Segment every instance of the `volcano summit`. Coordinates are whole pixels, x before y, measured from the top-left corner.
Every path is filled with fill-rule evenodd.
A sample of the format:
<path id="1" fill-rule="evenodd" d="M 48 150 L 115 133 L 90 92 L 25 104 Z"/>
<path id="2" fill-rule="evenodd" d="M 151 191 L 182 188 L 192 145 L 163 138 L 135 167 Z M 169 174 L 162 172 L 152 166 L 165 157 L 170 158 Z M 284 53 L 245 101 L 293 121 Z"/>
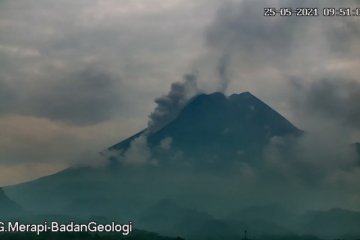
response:
<path id="1" fill-rule="evenodd" d="M 253 161 L 261 157 L 262 151 L 267 144 L 275 137 L 284 137 L 299 136 L 302 132 L 282 116 L 266 104 L 250 93 L 246 92 L 239 94 L 234 94 L 228 97 L 221 93 L 218 92 L 210 94 L 201 94 L 194 97 L 185 106 L 175 119 L 156 132 L 148 133 L 146 129 L 112 146 L 108 150 L 119 154 L 116 160 L 120 161 L 126 157 L 126 152 L 131 148 L 133 141 L 142 136 L 146 137 L 146 143 L 151 151 L 161 164 L 165 165 L 180 164 L 175 160 L 180 156 L 186 160 L 186 164 L 191 164 L 197 168 L 216 167 L 220 167 L 228 161 Z"/>

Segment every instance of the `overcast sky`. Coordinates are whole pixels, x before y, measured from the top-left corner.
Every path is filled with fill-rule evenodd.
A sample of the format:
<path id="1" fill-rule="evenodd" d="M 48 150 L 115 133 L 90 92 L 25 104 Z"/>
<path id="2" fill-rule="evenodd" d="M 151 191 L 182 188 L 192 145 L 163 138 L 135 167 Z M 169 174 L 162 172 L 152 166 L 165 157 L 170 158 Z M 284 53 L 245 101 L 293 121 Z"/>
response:
<path id="1" fill-rule="evenodd" d="M 298 5 L 319 7 L 330 6 L 340 6 L 341 1 L 271 1 L 266 1 L 164 0 L 100 0 L 96 1 L 82 0 L 0 0 L 0 185 L 12 184 L 48 174 L 77 163 L 98 161 L 96 153 L 147 126 L 149 115 L 155 107 L 154 99 L 167 93 L 172 82 L 181 81 L 185 74 L 196 73 L 199 88 L 206 92 L 222 90 L 228 94 L 249 91 L 273 107 L 300 128 L 310 130 L 337 128 L 349 142 L 359 140 L 360 120 L 360 44 L 360 17 L 268 18 L 263 16 L 264 6 Z M 357 1 L 346 1 L 348 7 L 356 6 Z"/>

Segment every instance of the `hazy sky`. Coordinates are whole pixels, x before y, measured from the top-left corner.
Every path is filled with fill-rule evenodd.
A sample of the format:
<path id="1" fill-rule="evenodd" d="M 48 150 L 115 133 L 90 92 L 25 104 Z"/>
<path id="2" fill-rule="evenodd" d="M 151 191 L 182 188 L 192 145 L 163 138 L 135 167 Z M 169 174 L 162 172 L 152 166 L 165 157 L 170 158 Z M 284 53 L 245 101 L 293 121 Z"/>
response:
<path id="1" fill-rule="evenodd" d="M 11 184 L 51 173 L 76 163 L 98 161 L 96 153 L 147 126 L 148 116 L 155 107 L 154 99 L 167 93 L 172 82 L 181 81 L 185 74 L 190 73 L 197 75 L 199 88 L 206 92 L 225 90 L 227 94 L 245 91 L 250 91 L 273 107 L 300 128 L 320 130 L 338 129 L 343 138 L 351 142 L 359 140 L 360 120 L 360 44 L 360 17 L 268 18 L 263 16 L 264 5 L 277 7 L 301 5 L 319 7 L 340 6 L 341 1 L 277 1 L 153 0 L 99 0 L 95 1 L 81 0 L 0 0 L 0 185 Z M 357 1 L 346 1 L 347 7 L 356 6 Z"/>

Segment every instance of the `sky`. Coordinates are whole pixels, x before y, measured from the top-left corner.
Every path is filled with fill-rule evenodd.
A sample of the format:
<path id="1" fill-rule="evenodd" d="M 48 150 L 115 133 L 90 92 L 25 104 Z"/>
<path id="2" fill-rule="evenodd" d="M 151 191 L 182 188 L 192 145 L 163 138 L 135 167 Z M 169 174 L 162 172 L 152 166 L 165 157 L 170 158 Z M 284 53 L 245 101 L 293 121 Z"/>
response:
<path id="1" fill-rule="evenodd" d="M 249 91 L 277 110 L 299 128 L 320 133 L 326 132 L 329 138 L 336 136 L 346 142 L 360 141 L 360 100 L 359 57 L 360 17 L 263 17 L 264 7 L 300 6 L 323 7 L 344 7 L 342 1 L 274 1 L 246 0 L 242 1 L 188 0 L 96 0 L 62 0 L 0 0 L 0 185 L 12 184 L 47 175 L 79 163 L 96 163 L 100 161 L 97 153 L 147 126 L 150 115 L 156 106 L 154 99 L 167 94 L 172 83 L 182 81 L 188 73 L 196 76 L 198 89 L 204 92 L 222 91 L 228 94 Z M 346 7 L 359 6 L 359 1 L 346 1 Z"/>

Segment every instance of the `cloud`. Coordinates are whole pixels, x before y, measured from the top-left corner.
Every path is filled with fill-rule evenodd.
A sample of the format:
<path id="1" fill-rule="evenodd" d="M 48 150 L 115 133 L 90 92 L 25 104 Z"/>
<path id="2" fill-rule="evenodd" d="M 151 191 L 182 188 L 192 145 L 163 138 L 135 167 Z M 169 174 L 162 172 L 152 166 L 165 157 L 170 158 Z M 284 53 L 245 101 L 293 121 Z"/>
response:
<path id="1" fill-rule="evenodd" d="M 122 159 L 124 164 L 135 165 L 156 164 L 156 160 L 152 159 L 152 156 L 150 148 L 148 147 L 147 140 L 146 136 L 142 135 L 132 141 L 129 148 L 125 153 L 123 158 Z"/>
<path id="2" fill-rule="evenodd" d="M 358 204 L 353 200 L 358 198 L 358 194 L 354 191 L 360 184 L 354 176 L 360 169 L 357 166 L 358 157 L 354 147 L 350 145 L 347 138 L 342 138 L 343 133 L 335 128 L 327 132 L 323 131 L 306 133 L 298 139 L 283 139 L 276 141 L 272 141 L 264 152 L 264 163 L 260 168 L 254 169 L 255 175 L 258 183 L 261 188 L 275 190 L 270 198 L 279 200 L 276 195 L 280 189 L 287 192 L 281 193 L 282 198 L 286 201 L 301 208 L 331 208 L 340 206 L 344 207 L 358 209 Z"/>
<path id="3" fill-rule="evenodd" d="M 163 139 L 160 142 L 160 147 L 165 150 L 167 150 L 171 149 L 171 145 L 173 141 L 174 140 L 170 137 L 167 137 Z"/>
<path id="4" fill-rule="evenodd" d="M 264 8 L 269 7 L 315 7 L 320 10 L 320 16 L 323 7 L 328 6 L 320 1 L 300 1 L 292 0 L 265 2 L 256 0 L 254 1 L 244 0 L 246 1 L 226 1 L 219 10 L 215 19 L 208 29 L 206 36 L 206 41 L 209 47 L 219 50 L 230 55 L 237 55 L 250 62 L 260 64 L 267 64 L 271 66 L 280 66 L 279 63 L 284 64 L 290 60 L 303 60 L 319 59 L 323 56 L 317 56 L 313 53 L 306 57 L 310 50 L 314 50 L 318 53 L 325 51 L 328 53 L 332 53 L 334 57 L 342 55 L 355 56 L 349 53 L 355 49 L 359 50 L 355 42 L 360 33 L 356 19 L 352 18 L 334 18 L 330 19 L 322 16 L 313 18 L 311 17 L 302 18 L 296 17 L 263 17 Z M 332 1 L 333 6 L 341 6 L 340 1 Z M 347 6 L 355 7 L 356 3 L 350 0 Z M 247 64 L 244 62 L 238 62 L 242 64 Z M 273 62 L 268 62 L 271 58 Z M 297 55 L 303 51 L 303 54 Z M 290 61 L 291 65 L 295 63 Z"/>
<path id="5" fill-rule="evenodd" d="M 360 54 L 360 49 L 357 43 L 360 37 L 360 33 L 356 18 L 329 18 L 321 16 L 317 17 L 263 17 L 265 7 L 317 7 L 321 11 L 323 7 L 328 7 L 329 2 L 313 1 L 297 1 L 293 0 L 264 2 L 265 1 L 227 1 L 223 3 L 213 21 L 206 30 L 205 39 L 208 52 L 198 61 L 200 87 L 202 82 L 209 81 L 220 73 L 225 73 L 227 84 L 227 93 L 249 91 L 263 99 L 297 124 L 302 124 L 306 115 L 302 118 L 298 116 L 290 103 L 292 93 L 290 83 L 293 78 L 301 79 L 305 85 L 325 76 L 335 77 L 340 79 L 349 78 L 359 81 L 357 77 L 359 72 L 357 68 L 358 62 L 356 55 Z M 348 1 L 346 7 L 357 7 L 356 1 Z M 339 1 L 331 1 L 332 6 L 345 6 Z M 218 85 L 217 89 L 222 89 Z"/>
<path id="6" fill-rule="evenodd" d="M 62 121 L 71 124 L 76 124 L 83 125 L 94 124 L 111 119 L 115 113 L 121 112 L 122 104 L 119 94 L 116 88 L 122 86 L 116 83 L 117 79 L 104 72 L 92 67 L 67 76 L 60 76 L 61 79 L 53 81 L 43 81 L 39 87 L 40 91 L 36 88 L 32 96 L 28 93 L 27 100 L 25 97 L 24 102 L 18 104 L 19 113 L 29 114 L 58 121 Z"/>
<path id="7" fill-rule="evenodd" d="M 83 124 L 91 124 L 107 120 L 109 113 L 114 113 L 113 107 L 105 106 L 111 97 L 116 101 L 116 95 L 122 97 L 122 103 L 117 106 L 118 112 L 146 116 L 154 106 L 149 100 L 161 95 L 170 85 L 181 77 L 191 58 L 196 54 L 200 41 L 201 32 L 196 30 L 203 26 L 208 18 L 203 18 L 208 12 L 192 15 L 206 3 L 184 4 L 178 1 L 165 2 L 159 1 L 156 7 L 144 1 L 121 1 L 108 0 L 101 2 L 82 2 L 64 1 L 60 3 L 53 1 L 37 1 L 1 2 L 0 33 L 0 57 L 1 81 L 7 83 L 18 99 L 20 95 L 28 97 L 20 100 L 30 103 L 36 101 L 31 107 L 25 106 L 28 114 L 39 115 L 79 125 Z M 84 94 L 78 91 L 79 101 L 73 98 L 74 108 L 78 105 L 77 112 L 67 108 L 59 100 L 61 94 L 65 97 L 67 90 L 75 92 L 78 86 Z M 90 119 L 84 103 L 90 100 L 86 94 L 95 96 L 91 104 L 99 110 Z M 97 93 L 91 87 L 96 75 L 104 80 Z M 53 105 L 55 114 L 37 105 L 45 99 Z M 8 107 L 5 111 L 11 111 L 12 102 L 6 101 Z M 71 113 L 76 115 L 72 119 L 67 119 Z M 198 23 L 188 20 L 190 15 Z M 85 76 L 93 79 L 85 82 Z M 118 79 L 122 79 L 122 85 L 118 84 Z M 60 92 L 56 92 L 51 88 L 58 88 Z M 83 109 L 84 117 L 78 116 L 82 113 Z M 15 12 L 20 14 L 15 18 Z"/>
<path id="8" fill-rule="evenodd" d="M 6 111 L 9 105 L 9 101 L 10 102 L 13 100 L 14 94 L 13 90 L 9 87 L 7 83 L 1 79 L 0 80 L 0 113 Z"/>
<path id="9" fill-rule="evenodd" d="M 303 86 L 301 82 L 294 83 L 294 87 L 296 99 L 295 99 L 297 106 L 303 108 L 301 109 L 311 115 L 316 115 L 324 117 L 325 119 L 330 118 L 338 120 L 340 124 L 359 129 L 360 127 L 360 83 L 354 80 L 344 79 L 325 79 L 327 78 L 315 81 L 308 85 Z"/>
<path id="10" fill-rule="evenodd" d="M 16 114 L 39 117 L 76 125 L 89 125 L 108 120 L 119 112 L 122 107 L 121 99 L 116 88 L 121 87 L 117 78 L 93 67 L 82 70 L 69 73 L 66 72 L 49 74 L 45 78 L 31 79 L 31 77 L 22 83 L 6 81 L 0 79 L 1 91 L 3 100 L 0 109 L 0 114 Z M 46 78 L 51 76 L 51 79 Z"/>

